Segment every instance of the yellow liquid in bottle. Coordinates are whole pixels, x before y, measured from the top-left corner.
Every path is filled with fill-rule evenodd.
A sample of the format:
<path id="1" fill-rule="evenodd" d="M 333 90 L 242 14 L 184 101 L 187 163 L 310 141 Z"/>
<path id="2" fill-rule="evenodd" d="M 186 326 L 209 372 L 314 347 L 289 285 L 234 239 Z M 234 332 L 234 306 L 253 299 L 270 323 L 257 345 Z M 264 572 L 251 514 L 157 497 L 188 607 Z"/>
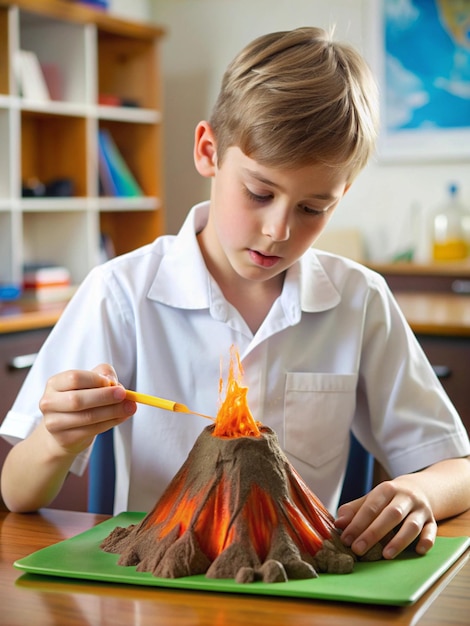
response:
<path id="1" fill-rule="evenodd" d="M 442 243 L 433 243 L 433 259 L 437 261 L 454 260 L 460 260 L 466 258 L 469 252 L 467 244 L 464 240 L 456 239 L 452 239 Z"/>

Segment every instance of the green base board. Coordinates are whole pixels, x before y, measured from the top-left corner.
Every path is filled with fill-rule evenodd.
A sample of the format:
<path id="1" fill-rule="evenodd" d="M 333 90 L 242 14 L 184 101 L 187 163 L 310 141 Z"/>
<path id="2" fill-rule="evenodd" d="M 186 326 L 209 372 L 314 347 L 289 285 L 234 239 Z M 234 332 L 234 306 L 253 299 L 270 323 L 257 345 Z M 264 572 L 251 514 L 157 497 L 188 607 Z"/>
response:
<path id="1" fill-rule="evenodd" d="M 425 556 L 418 556 L 413 552 L 406 552 L 393 561 L 381 561 L 370 563 L 356 563 L 354 573 L 347 575 L 320 574 L 318 578 L 269 584 L 260 582 L 248 584 L 238 584 L 233 580 L 209 579 L 202 575 L 173 579 L 158 578 L 147 572 L 137 572 L 135 567 L 125 567 L 117 565 L 118 555 L 103 552 L 99 546 L 103 539 L 116 527 L 139 523 L 145 513 L 127 512 L 112 518 L 76 536 L 40 550 L 15 562 L 14 567 L 32 574 L 170 588 L 219 592 L 292 597 L 374 604 L 403 606 L 415 603 L 470 546 L 470 537 L 437 537 L 435 547 Z"/>

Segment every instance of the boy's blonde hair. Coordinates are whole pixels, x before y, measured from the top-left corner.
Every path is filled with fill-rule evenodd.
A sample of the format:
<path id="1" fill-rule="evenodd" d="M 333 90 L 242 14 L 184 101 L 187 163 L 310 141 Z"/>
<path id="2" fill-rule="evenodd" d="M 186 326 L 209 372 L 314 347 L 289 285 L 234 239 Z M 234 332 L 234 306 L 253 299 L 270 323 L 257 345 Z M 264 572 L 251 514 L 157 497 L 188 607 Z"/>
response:
<path id="1" fill-rule="evenodd" d="M 228 67 L 223 77 L 221 89 L 210 120 L 217 143 L 217 157 L 220 164 L 228 147 L 237 146 L 248 156 L 265 165 L 275 167 L 295 167 L 317 163 L 349 168 L 349 180 L 353 179 L 366 164 L 374 149 L 378 126 L 377 88 L 367 64 L 358 52 L 347 44 L 334 42 L 331 35 L 319 28 L 304 27 L 292 30 L 273 33 L 259 37 L 243 49 Z"/>

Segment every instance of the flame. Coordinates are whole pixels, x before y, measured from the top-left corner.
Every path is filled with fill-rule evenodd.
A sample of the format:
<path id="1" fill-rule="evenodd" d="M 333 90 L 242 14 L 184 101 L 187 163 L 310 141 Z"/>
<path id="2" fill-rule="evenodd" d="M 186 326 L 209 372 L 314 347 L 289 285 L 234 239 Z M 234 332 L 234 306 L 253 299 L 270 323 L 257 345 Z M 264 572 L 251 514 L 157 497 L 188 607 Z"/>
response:
<path id="1" fill-rule="evenodd" d="M 230 351 L 230 359 L 229 370 L 226 388 L 226 396 L 220 407 L 215 420 L 215 427 L 212 434 L 217 437 L 226 437 L 230 438 L 246 436 L 259 437 L 260 431 L 258 424 L 254 419 L 248 406 L 247 397 L 248 388 L 240 385 L 244 374 L 238 351 L 232 344 Z M 221 393 L 223 386 L 223 379 L 221 374 L 219 381 L 219 393 Z M 235 366 L 237 369 L 237 374 L 235 377 Z"/>

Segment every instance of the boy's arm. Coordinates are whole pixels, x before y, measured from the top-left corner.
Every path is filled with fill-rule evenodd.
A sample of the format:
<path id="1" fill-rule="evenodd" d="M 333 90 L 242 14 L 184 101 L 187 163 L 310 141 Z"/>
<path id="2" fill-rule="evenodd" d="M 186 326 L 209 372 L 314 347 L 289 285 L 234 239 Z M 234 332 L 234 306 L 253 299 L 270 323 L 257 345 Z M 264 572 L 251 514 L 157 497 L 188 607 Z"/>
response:
<path id="1" fill-rule="evenodd" d="M 48 505 L 59 492 L 76 455 L 67 452 L 59 447 L 45 427 L 43 421 L 39 426 L 25 439 L 14 446 L 6 457 L 1 474 L 1 491 L 3 500 L 10 511 L 19 512 L 29 512 Z"/>
<path id="2" fill-rule="evenodd" d="M 342 529 L 342 538 L 345 544 L 351 547 L 358 555 L 362 555 L 373 545 L 384 538 L 389 532 L 396 531 L 383 549 L 384 558 L 393 558 L 409 545 L 416 540 L 416 552 L 423 555 L 433 546 L 437 531 L 436 521 L 457 515 L 470 508 L 470 457 L 444 460 L 416 473 L 403 475 L 391 480 L 379 484 L 366 496 L 345 504 L 339 508 L 336 523 L 337 527 Z"/>
<path id="3" fill-rule="evenodd" d="M 136 404 L 125 400 L 125 390 L 116 383 L 116 376 L 111 366 L 103 365 L 92 371 L 71 371 L 58 374 L 50 379 L 40 404 L 44 419 L 29 437 L 14 446 L 5 459 L 1 476 L 1 490 L 4 503 L 13 512 L 29 512 L 48 505 L 59 492 L 75 457 L 92 443 L 96 435 L 122 422 L 135 412 Z"/>

